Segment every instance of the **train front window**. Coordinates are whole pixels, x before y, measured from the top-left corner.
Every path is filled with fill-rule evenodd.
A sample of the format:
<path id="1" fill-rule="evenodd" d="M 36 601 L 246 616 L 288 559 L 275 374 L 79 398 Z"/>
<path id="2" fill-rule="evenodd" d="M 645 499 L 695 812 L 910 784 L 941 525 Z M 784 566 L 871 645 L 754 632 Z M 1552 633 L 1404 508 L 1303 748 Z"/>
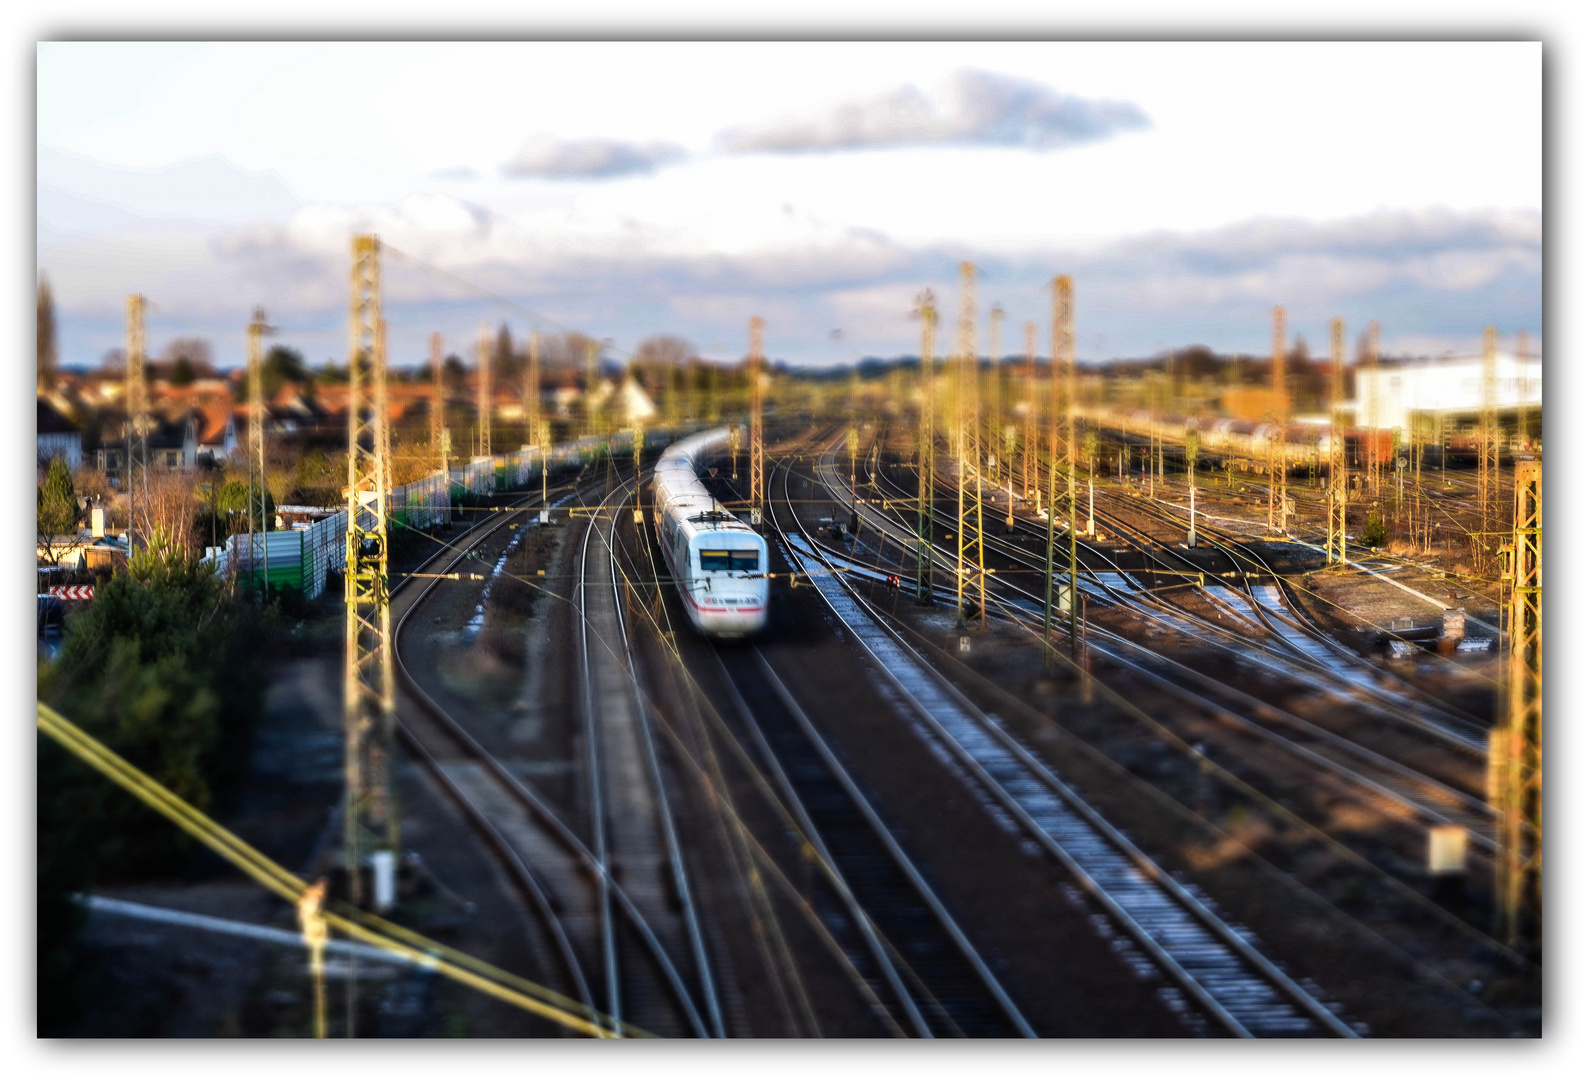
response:
<path id="1" fill-rule="evenodd" d="M 755 549 L 702 549 L 699 551 L 700 569 L 704 572 L 719 571 L 757 572 L 760 567 L 759 552 Z"/>

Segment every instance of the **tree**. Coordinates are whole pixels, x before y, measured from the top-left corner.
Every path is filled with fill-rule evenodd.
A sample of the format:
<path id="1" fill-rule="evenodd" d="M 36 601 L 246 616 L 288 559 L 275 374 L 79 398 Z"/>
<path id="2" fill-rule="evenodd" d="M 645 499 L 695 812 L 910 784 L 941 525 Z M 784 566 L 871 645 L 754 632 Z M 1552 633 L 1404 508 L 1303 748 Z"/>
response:
<path id="1" fill-rule="evenodd" d="M 173 387 L 184 387 L 192 384 L 196 378 L 196 373 L 192 361 L 184 355 L 176 358 L 173 364 L 169 381 Z"/>
<path id="2" fill-rule="evenodd" d="M 82 516 L 76 495 L 71 472 L 63 456 L 57 455 L 50 460 L 44 483 L 37 488 L 37 516 L 36 520 L 38 543 L 43 550 L 48 564 L 56 565 L 65 546 L 60 538 L 73 536 Z"/>
<path id="3" fill-rule="evenodd" d="M 288 346 L 278 344 L 271 347 L 261 362 L 261 379 L 263 392 L 267 400 L 274 398 L 285 383 L 312 384 L 313 376 L 299 351 Z"/>
<path id="4" fill-rule="evenodd" d="M 47 278 L 41 276 L 37 286 L 37 322 L 36 337 L 37 359 L 37 390 L 41 393 L 51 390 L 55 381 L 55 372 L 58 361 L 57 335 L 52 293 Z"/>
<path id="5" fill-rule="evenodd" d="M 235 599 L 215 576 L 163 530 L 156 529 L 125 570 L 97 589 L 95 602 L 71 618 L 58 656 L 38 665 L 38 697 L 192 805 L 204 810 L 238 786 L 252 729 L 264 703 L 264 684 L 257 654 L 264 623 L 247 599 Z M 172 872 L 189 856 L 193 843 L 168 823 L 41 736 L 38 746 L 38 989 L 41 1033 L 66 1021 L 83 999 L 83 983 L 91 973 L 72 945 L 85 913 L 74 898 L 102 881 Z"/>
<path id="6" fill-rule="evenodd" d="M 172 338 L 163 351 L 163 358 L 172 362 L 185 358 L 198 369 L 212 368 L 213 354 L 212 346 L 207 339 L 191 336 Z"/>

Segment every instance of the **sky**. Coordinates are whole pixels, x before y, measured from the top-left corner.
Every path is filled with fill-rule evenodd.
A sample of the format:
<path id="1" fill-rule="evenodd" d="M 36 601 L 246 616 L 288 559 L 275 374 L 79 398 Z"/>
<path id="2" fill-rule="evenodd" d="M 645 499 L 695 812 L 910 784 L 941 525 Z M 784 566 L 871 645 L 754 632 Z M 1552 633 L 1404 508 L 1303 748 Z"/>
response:
<path id="1" fill-rule="evenodd" d="M 122 341 L 126 294 L 148 296 L 150 352 L 177 335 L 210 337 L 220 365 L 241 363 L 249 312 L 263 304 L 280 340 L 316 362 L 345 359 L 350 236 L 374 230 L 387 248 L 382 277 L 394 364 L 421 362 L 432 330 L 466 356 L 480 324 L 588 332 L 621 359 L 650 334 L 682 335 L 707 357 L 743 355 L 750 316 L 765 318 L 767 354 L 800 365 L 917 352 L 916 296 L 927 287 L 938 295 L 940 353 L 955 347 L 960 261 L 976 264 L 977 350 L 990 351 L 989 306 L 1003 309 L 999 354 L 1022 352 L 1028 321 L 1046 354 L 1049 283 L 1058 272 L 1074 277 L 1078 352 L 1085 361 L 1192 345 L 1266 353 L 1273 304 L 1318 355 L 1327 349 L 1329 318 L 1343 316 L 1352 339 L 1376 318 L 1388 354 L 1473 353 L 1487 324 L 1540 341 L 1542 326 L 1542 47 L 1533 43 L 797 43 L 49 43 L 37 49 L 37 264 L 55 294 L 64 364 L 93 364 Z"/>

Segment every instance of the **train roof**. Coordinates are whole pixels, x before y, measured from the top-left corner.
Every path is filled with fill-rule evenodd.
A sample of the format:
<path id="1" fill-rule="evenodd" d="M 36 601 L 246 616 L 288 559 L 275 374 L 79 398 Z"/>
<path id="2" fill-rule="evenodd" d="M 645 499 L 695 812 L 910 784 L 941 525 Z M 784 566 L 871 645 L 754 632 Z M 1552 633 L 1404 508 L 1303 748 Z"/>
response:
<path id="1" fill-rule="evenodd" d="M 654 470 L 657 498 L 667 512 L 676 513 L 681 520 L 701 531 L 741 531 L 758 536 L 711 495 L 699 479 L 700 461 L 726 447 L 730 429 L 723 427 L 702 432 L 670 445 L 663 453 Z"/>

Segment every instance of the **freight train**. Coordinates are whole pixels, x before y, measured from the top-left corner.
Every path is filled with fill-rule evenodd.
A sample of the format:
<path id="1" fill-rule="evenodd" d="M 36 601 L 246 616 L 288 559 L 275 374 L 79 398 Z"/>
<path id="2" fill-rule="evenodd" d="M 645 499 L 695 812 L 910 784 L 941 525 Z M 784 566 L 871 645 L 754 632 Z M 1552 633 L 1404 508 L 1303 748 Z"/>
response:
<path id="1" fill-rule="evenodd" d="M 703 461 L 727 448 L 729 429 L 720 427 L 674 443 L 663 453 L 654 470 L 654 520 L 658 542 L 692 623 L 704 634 L 715 637 L 739 637 L 759 632 L 766 625 L 768 602 L 768 554 L 765 540 L 716 501 L 699 480 Z"/>

